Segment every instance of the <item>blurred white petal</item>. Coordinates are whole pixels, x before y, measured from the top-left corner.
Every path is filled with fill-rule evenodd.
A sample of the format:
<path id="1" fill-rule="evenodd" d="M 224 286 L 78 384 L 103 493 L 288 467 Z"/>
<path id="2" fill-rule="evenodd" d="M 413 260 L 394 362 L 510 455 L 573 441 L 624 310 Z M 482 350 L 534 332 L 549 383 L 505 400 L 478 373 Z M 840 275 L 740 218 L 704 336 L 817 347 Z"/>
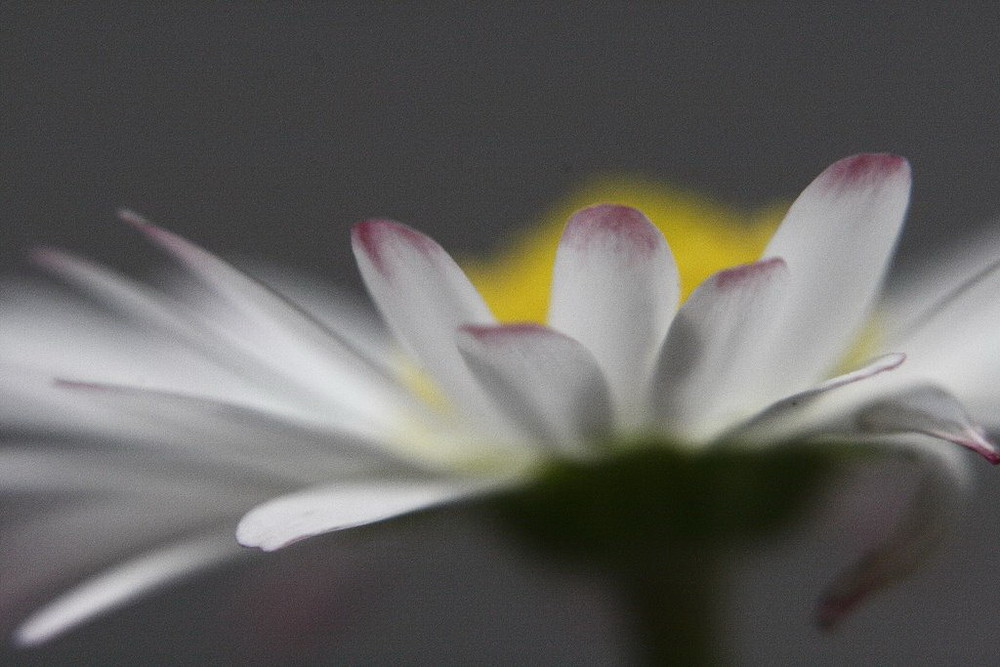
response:
<path id="1" fill-rule="evenodd" d="M 817 613 L 818 621 L 822 627 L 832 627 L 870 595 L 911 574 L 940 542 L 953 525 L 968 494 L 969 474 L 967 463 L 960 450 L 941 446 L 939 442 L 920 440 L 918 436 L 885 443 L 887 447 L 899 446 L 904 454 L 913 458 L 920 474 L 919 484 L 902 519 L 889 533 L 885 540 L 876 545 L 852 566 L 838 576 L 821 598 Z"/>
<path id="2" fill-rule="evenodd" d="M 237 548 L 228 532 L 200 537 L 151 552 L 125 562 L 70 590 L 31 615 L 20 625 L 14 637 L 15 642 L 24 646 L 32 646 L 48 641 L 69 629 L 122 606 L 175 580 L 205 569 L 211 565 L 238 556 Z"/>
<path id="3" fill-rule="evenodd" d="M 258 547 L 270 551 L 317 534 L 368 524 L 462 498 L 466 498 L 486 488 L 495 488 L 492 484 L 481 487 L 467 482 L 434 480 L 383 480 L 358 483 L 344 483 L 316 488 L 276 498 L 253 509 L 240 521 L 236 533 L 237 540 L 243 545 Z"/>

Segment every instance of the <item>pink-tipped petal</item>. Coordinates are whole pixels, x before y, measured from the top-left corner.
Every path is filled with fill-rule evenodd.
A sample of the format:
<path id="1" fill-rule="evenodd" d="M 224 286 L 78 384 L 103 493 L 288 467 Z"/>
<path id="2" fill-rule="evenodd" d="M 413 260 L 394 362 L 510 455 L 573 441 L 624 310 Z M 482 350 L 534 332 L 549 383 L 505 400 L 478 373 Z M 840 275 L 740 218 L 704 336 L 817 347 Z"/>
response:
<path id="1" fill-rule="evenodd" d="M 662 235 L 641 212 L 626 206 L 607 204 L 583 209 L 570 218 L 561 239 L 555 262 L 548 322 L 550 326 L 583 343 L 594 355 L 607 377 L 612 394 L 626 424 L 634 423 L 642 408 L 641 393 L 634 390 L 647 381 L 650 365 L 665 335 L 678 304 L 679 282 L 674 259 Z"/>
<path id="2" fill-rule="evenodd" d="M 916 455 L 921 478 L 904 516 L 890 533 L 888 539 L 872 548 L 854 565 L 838 576 L 821 598 L 817 611 L 817 623 L 826 630 L 834 627 L 871 595 L 906 577 L 933 551 L 956 518 L 967 494 L 968 470 L 959 450 L 942 447 L 938 443 L 910 442 L 899 442 L 901 454 Z"/>
<path id="3" fill-rule="evenodd" d="M 792 205 L 783 222 L 764 252 L 764 257 L 782 257 L 788 266 L 790 275 L 787 302 L 780 315 L 776 332 L 767 349 L 766 363 L 781 372 L 773 372 L 772 378 L 781 393 L 789 394 L 804 390 L 830 372 L 845 354 L 869 313 L 888 266 L 907 209 L 911 180 L 909 164 L 900 157 L 884 154 L 865 154 L 847 158 L 832 165 L 811 183 Z"/>
<path id="4" fill-rule="evenodd" d="M 1000 463 L 1000 449 L 989 440 L 983 428 L 972 420 L 958 400 L 943 389 L 933 386 L 920 386 L 869 404 L 857 414 L 857 423 L 862 432 L 878 434 L 887 433 L 920 433 L 962 446 L 982 456 L 994 464 Z"/>
<path id="5" fill-rule="evenodd" d="M 360 271 L 369 292 L 396 338 L 416 356 L 453 401 L 480 418 L 492 422 L 497 419 L 488 400 L 468 369 L 458 350 L 454 334 L 461 325 L 491 325 L 496 322 L 482 299 L 463 272 L 446 252 L 430 238 L 402 224 L 384 220 L 371 220 L 357 224 L 352 231 L 352 244 Z"/>
<path id="6" fill-rule="evenodd" d="M 586 444 L 605 435 L 612 425 L 612 413 L 606 380 L 590 352 L 575 340 L 541 325 L 510 325 L 490 327 L 464 326 L 459 335 L 459 347 L 471 370 L 499 407 L 539 442 L 555 445 L 561 454 L 579 457 L 593 453 Z"/>
<path id="7" fill-rule="evenodd" d="M 478 485 L 453 481 L 429 480 L 404 480 L 400 481 L 372 479 L 364 482 L 349 482 L 313 488 L 279 497 L 264 503 L 249 511 L 238 524 L 236 538 L 241 545 L 272 551 L 309 537 L 324 533 L 377 522 L 469 496 L 481 490 Z"/>
<path id="8" fill-rule="evenodd" d="M 696 440 L 703 440 L 767 403 L 765 379 L 775 370 L 760 363 L 758 352 L 763 342 L 771 335 L 776 315 L 783 302 L 784 290 L 788 279 L 787 270 L 782 259 L 771 259 L 722 271 L 706 279 L 692 294 L 675 317 L 661 351 L 652 382 L 650 402 L 659 427 Z"/>

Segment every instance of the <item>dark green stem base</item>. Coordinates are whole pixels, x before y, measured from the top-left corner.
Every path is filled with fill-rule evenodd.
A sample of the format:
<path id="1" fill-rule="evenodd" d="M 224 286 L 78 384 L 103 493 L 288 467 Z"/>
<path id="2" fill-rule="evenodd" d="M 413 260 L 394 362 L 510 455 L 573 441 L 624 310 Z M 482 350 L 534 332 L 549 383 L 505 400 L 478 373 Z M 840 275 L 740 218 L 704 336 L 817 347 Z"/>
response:
<path id="1" fill-rule="evenodd" d="M 704 666 L 718 664 L 722 647 L 719 643 L 724 639 L 717 630 L 718 574 L 718 559 L 705 552 L 665 555 L 658 568 L 622 573 L 627 607 L 631 613 L 638 644 L 643 652 L 640 656 L 650 665 Z"/>
<path id="2" fill-rule="evenodd" d="M 651 665 L 714 665 L 723 636 L 716 633 L 714 612 L 720 591 L 720 564 L 728 553 L 749 538 L 771 533 L 789 524 L 809 502 L 829 468 L 830 460 L 804 448 L 757 451 L 724 449 L 696 452 L 661 445 L 645 447 L 593 464 L 562 462 L 545 471 L 533 484 L 493 501 L 505 523 L 529 542 L 572 563 L 609 573 L 622 585 L 636 619 L 636 629 Z"/>

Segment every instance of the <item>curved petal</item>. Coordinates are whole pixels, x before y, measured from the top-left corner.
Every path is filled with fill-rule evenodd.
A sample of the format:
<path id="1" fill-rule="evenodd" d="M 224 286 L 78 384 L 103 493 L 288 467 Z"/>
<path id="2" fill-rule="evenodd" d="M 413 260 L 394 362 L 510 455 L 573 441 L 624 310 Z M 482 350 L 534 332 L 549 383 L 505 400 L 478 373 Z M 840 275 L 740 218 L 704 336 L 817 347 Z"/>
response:
<path id="1" fill-rule="evenodd" d="M 178 579 L 216 564 L 239 556 L 240 552 L 229 531 L 223 533 L 201 536 L 155 550 L 116 566 L 68 591 L 29 616 L 15 631 L 14 640 L 19 646 L 33 646 L 46 642 L 67 631 L 94 618 L 119 608 L 152 591 Z"/>
<path id="2" fill-rule="evenodd" d="M 662 348 L 651 385 L 651 405 L 659 426 L 697 441 L 706 440 L 738 419 L 746 417 L 773 399 L 762 392 L 773 369 L 760 362 L 759 351 L 772 332 L 776 317 L 782 304 L 788 276 L 787 268 L 781 259 L 771 259 L 719 272 L 708 278 L 695 290 L 677 313 Z"/>
<path id="3" fill-rule="evenodd" d="M 474 484 L 467 481 L 373 479 L 367 482 L 352 482 L 316 487 L 279 497 L 264 503 L 249 511 L 238 524 L 236 535 L 237 540 L 241 545 L 272 551 L 306 538 L 324 533 L 373 523 L 470 496 L 487 488 L 493 488 L 493 484 Z"/>
<path id="4" fill-rule="evenodd" d="M 895 277 L 889 286 L 889 292 L 883 296 L 880 311 L 886 315 L 888 334 L 904 334 L 925 322 L 927 315 L 954 298 L 972 283 L 979 280 L 999 264 L 997 257 L 1000 246 L 1000 229 L 997 224 L 1000 220 L 995 220 L 991 223 L 960 238 L 947 240 L 937 245 L 932 253 L 926 253 L 904 274 Z"/>
<path id="5" fill-rule="evenodd" d="M 634 390 L 647 381 L 650 365 L 665 335 L 676 310 L 679 296 L 679 279 L 674 259 L 662 235 L 640 211 L 626 206 L 605 204 L 583 209 L 570 218 L 561 238 L 555 261 L 548 324 L 584 344 L 594 355 L 607 377 L 614 399 L 621 410 L 626 424 L 634 423 L 642 408 L 641 393 Z"/>
<path id="6" fill-rule="evenodd" d="M 899 390 L 893 381 L 881 386 L 877 379 L 862 383 L 902 364 L 902 355 L 888 355 L 875 360 L 863 369 L 835 378 L 812 390 L 784 399 L 734 430 L 730 436 L 744 443 L 766 443 L 823 436 L 840 440 L 863 439 L 886 435 L 926 436 L 971 450 L 994 464 L 1000 463 L 1000 448 L 989 439 L 984 429 L 969 416 L 960 402 L 945 390 L 933 385 L 911 385 Z"/>
<path id="7" fill-rule="evenodd" d="M 226 369 L 244 375 L 248 366 L 253 366 L 257 373 L 268 373 L 274 375 L 276 383 L 287 382 L 282 364 L 276 360 L 271 344 L 264 354 L 247 347 L 248 340 L 231 337 L 215 302 L 208 306 L 209 316 L 205 317 L 194 302 L 199 301 L 190 293 L 182 299 L 139 283 L 101 265 L 55 248 L 41 248 L 32 253 L 33 263 L 135 322 L 144 330 L 155 330 L 200 352 Z M 344 304 L 327 297 L 327 314 L 320 324 L 351 345 L 352 350 L 364 351 L 370 362 L 387 369 L 385 346 L 379 338 L 385 337 L 371 324 L 360 334 L 360 317 Z M 244 323 L 235 321 L 229 328 L 240 329 Z M 259 288 L 265 292 L 269 289 L 260 284 Z M 303 289 L 299 293 L 310 294 L 309 290 Z M 260 394 L 260 386 L 254 390 Z"/>
<path id="8" fill-rule="evenodd" d="M 481 297 L 451 257 L 432 239 L 404 225 L 386 220 L 371 220 L 357 224 L 352 231 L 352 244 L 361 274 L 369 292 L 395 336 L 419 359 L 452 400 L 484 418 L 495 418 L 488 401 L 467 367 L 458 350 L 454 335 L 459 326 L 468 324 L 489 325 L 496 323 Z"/>
<path id="9" fill-rule="evenodd" d="M 924 303 L 918 315 L 913 315 L 908 325 L 887 340 L 885 344 L 907 349 L 909 360 L 904 377 L 911 382 L 930 382 L 939 384 L 953 393 L 978 417 L 993 427 L 1000 426 L 996 405 L 1000 399 L 1000 387 L 996 380 L 1000 372 L 1000 338 L 997 334 L 997 324 L 1000 320 L 1000 301 L 996 296 L 1000 290 L 1000 262 L 994 262 L 964 280 L 933 302 Z"/>
<path id="10" fill-rule="evenodd" d="M 857 424 L 864 433 L 920 433 L 959 445 L 979 454 L 994 464 L 1000 463 L 1000 449 L 989 440 L 983 428 L 972 420 L 957 399 L 939 387 L 925 385 L 916 387 L 866 405 L 857 415 Z"/>
<path id="11" fill-rule="evenodd" d="M 140 445 L 151 441 L 154 448 L 242 470 L 244 474 L 254 471 L 273 478 L 302 482 L 313 481 L 316 477 L 355 472 L 360 469 L 394 469 L 417 470 L 416 463 L 408 463 L 403 456 L 412 452 L 394 453 L 388 439 L 376 437 L 387 434 L 388 429 L 361 437 L 357 431 L 334 429 L 324 424 L 311 423 L 297 415 L 284 415 L 200 396 L 117 385 L 66 381 L 58 381 L 57 386 L 68 392 L 75 392 L 88 398 L 91 405 L 105 407 L 128 427 L 121 435 Z"/>
<path id="12" fill-rule="evenodd" d="M 790 276 L 787 302 L 779 318 L 776 333 L 768 349 L 768 365 L 781 371 L 773 373 L 774 383 L 786 394 L 803 390 L 831 371 L 845 354 L 869 313 L 889 262 L 908 204 L 911 180 L 909 164 L 901 157 L 883 154 L 866 154 L 847 158 L 832 165 L 811 183 L 792 205 L 785 219 L 765 250 L 764 257 L 782 257 L 788 265 Z"/>
<path id="13" fill-rule="evenodd" d="M 968 470 L 961 450 L 911 439 L 898 442 L 904 454 L 915 455 L 921 478 L 904 517 L 885 541 L 871 549 L 854 565 L 838 576 L 822 597 L 817 610 L 817 620 L 821 627 L 829 628 L 834 626 L 870 595 L 909 575 L 937 545 L 957 516 L 958 510 L 964 503 L 968 486 Z"/>
<path id="14" fill-rule="evenodd" d="M 861 368 L 829 379 L 811 388 L 784 398 L 774 403 L 756 415 L 731 429 L 723 438 L 737 440 L 745 444 L 774 444 L 821 430 L 851 433 L 858 431 L 851 421 L 855 412 L 841 406 L 846 405 L 856 409 L 856 405 L 871 396 L 870 380 L 900 367 L 907 357 L 900 353 L 892 353 L 875 358 Z M 856 388 L 858 393 L 853 395 L 853 399 L 836 400 L 847 392 L 848 387 Z M 843 422 L 831 428 L 831 421 L 838 418 Z M 832 398 L 834 405 L 823 405 Z M 842 417 L 845 412 L 853 416 L 849 418 Z"/>
<path id="15" fill-rule="evenodd" d="M 249 350 L 303 386 L 361 414 L 386 414 L 409 404 L 407 395 L 396 387 L 394 379 L 386 375 L 381 365 L 367 358 L 361 350 L 355 349 L 342 337 L 324 326 L 283 297 L 205 250 L 181 237 L 155 225 L 128 211 L 123 211 L 121 218 L 178 261 L 221 300 L 209 306 L 213 310 L 203 321 L 228 343 Z"/>
<path id="16" fill-rule="evenodd" d="M 612 412 L 606 381 L 592 354 L 577 341 L 546 327 L 528 324 L 491 327 L 462 327 L 459 336 L 459 348 L 475 376 L 500 407 L 541 443 L 555 444 L 562 454 L 580 456 L 592 453 L 588 445 L 606 434 L 612 424 Z"/>
<path id="17" fill-rule="evenodd" d="M 182 465 L 168 458 L 150 457 L 141 460 L 126 448 L 115 457 L 102 452 L 87 462 L 87 455 L 59 457 L 53 447 L 46 463 L 45 452 L 17 451 L 0 455 L 5 461 L 13 458 L 31 480 L 3 480 L 4 511 L 0 519 L 0 578 L 3 582 L 3 593 L 0 597 L 0 629 L 7 631 L 9 624 L 67 586 L 87 579 L 136 556 L 211 530 L 233 548 L 232 532 L 240 515 L 273 494 L 289 489 L 288 485 L 264 485 L 236 474 L 222 476 L 204 466 Z M 107 461 L 103 479 L 80 481 L 72 478 L 88 474 Z M 20 490 L 30 491 L 30 495 L 18 496 Z M 44 469 L 47 462 L 56 470 Z"/>

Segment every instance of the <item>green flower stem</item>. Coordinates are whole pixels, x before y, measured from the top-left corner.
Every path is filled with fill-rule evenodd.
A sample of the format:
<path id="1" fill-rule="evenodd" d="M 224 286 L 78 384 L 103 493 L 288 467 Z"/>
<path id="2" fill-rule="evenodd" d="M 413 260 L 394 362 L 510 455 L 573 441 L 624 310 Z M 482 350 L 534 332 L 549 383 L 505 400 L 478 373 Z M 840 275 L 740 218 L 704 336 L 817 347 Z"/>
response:
<path id="1" fill-rule="evenodd" d="M 666 554 L 657 566 L 622 573 L 624 587 L 642 657 L 651 665 L 676 665 L 694 667 L 719 664 L 720 642 L 725 639 L 716 631 L 719 588 L 717 555 L 699 551 Z"/>
<path id="2" fill-rule="evenodd" d="M 778 530 L 794 519 L 813 496 L 830 468 L 831 459 L 804 447 L 762 451 L 727 449 L 693 452 L 663 443 L 651 443 L 598 463 L 561 462 L 554 465 L 532 485 L 499 499 L 496 506 L 505 522 L 530 543 L 565 560 L 608 573 L 622 583 L 635 616 L 637 630 L 652 665 L 712 665 L 722 638 L 715 633 L 714 615 L 717 598 L 725 592 L 719 583 L 722 558 L 745 540 Z"/>

